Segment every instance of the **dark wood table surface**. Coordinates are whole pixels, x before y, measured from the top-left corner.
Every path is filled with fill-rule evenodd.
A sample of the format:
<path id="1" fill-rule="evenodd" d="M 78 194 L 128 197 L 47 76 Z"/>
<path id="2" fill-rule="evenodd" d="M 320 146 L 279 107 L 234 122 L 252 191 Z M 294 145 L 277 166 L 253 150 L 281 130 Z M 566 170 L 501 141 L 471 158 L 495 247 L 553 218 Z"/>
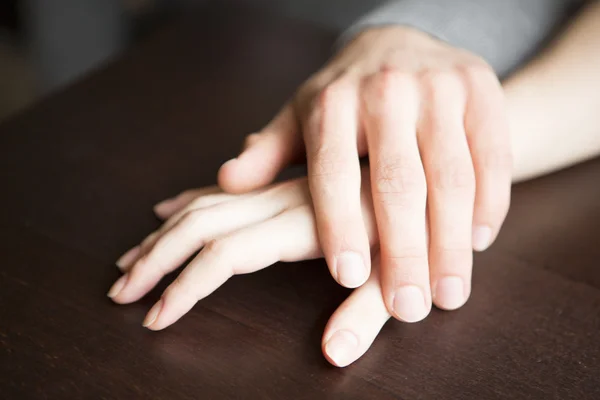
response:
<path id="1" fill-rule="evenodd" d="M 452 313 L 435 310 L 424 322 L 410 325 L 390 320 L 364 358 L 344 370 L 330 366 L 320 354 L 320 338 L 328 317 L 349 292 L 333 282 L 323 261 L 278 265 L 256 274 L 235 277 L 169 329 L 155 334 L 141 327 L 141 321 L 163 286 L 132 306 L 116 306 L 104 294 L 119 274 L 113 263 L 117 256 L 159 225 L 151 210 L 154 203 L 187 188 L 213 184 L 219 164 L 237 151 L 244 135 L 260 127 L 301 82 L 327 58 L 335 36 L 315 27 L 248 10 L 243 16 L 223 6 L 212 6 L 165 29 L 123 57 L 3 124 L 0 128 L 0 399 L 138 398 L 143 399 L 497 399 L 600 399 L 600 159 L 515 187 L 512 208 L 498 242 L 488 251 L 475 257 L 473 293 L 466 307 Z"/>

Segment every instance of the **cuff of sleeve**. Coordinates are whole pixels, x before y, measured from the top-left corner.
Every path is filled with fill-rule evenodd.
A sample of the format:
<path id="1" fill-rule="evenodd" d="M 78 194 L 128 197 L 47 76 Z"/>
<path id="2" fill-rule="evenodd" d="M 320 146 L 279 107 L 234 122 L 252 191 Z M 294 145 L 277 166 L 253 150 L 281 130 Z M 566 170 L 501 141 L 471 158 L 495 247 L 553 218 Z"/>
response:
<path id="1" fill-rule="evenodd" d="M 543 4 L 542 0 L 536 0 L 529 3 L 511 1 L 445 0 L 403 0 L 401 1 L 390 1 L 360 19 L 340 36 L 336 44 L 337 50 L 353 40 L 360 32 L 370 28 L 391 25 L 401 25 L 417 29 L 449 44 L 469 51 L 481 57 L 490 64 L 499 76 L 505 75 L 518 64 L 524 61 L 529 54 L 544 38 L 558 14 L 558 8 L 541 12 Z"/>

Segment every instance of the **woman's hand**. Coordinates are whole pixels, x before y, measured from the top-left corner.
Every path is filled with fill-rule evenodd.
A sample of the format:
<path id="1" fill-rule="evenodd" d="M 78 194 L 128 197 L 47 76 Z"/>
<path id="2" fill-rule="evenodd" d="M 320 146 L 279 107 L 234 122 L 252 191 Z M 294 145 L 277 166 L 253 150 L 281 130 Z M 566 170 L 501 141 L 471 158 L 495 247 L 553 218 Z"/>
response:
<path id="1" fill-rule="evenodd" d="M 502 89 L 491 67 L 473 54 L 453 47 L 410 28 L 394 26 L 366 30 L 300 88 L 293 100 L 261 132 L 249 136 L 245 149 L 237 158 L 222 165 L 218 183 L 229 193 L 244 193 L 266 185 L 291 161 L 306 154 L 310 192 L 313 199 L 320 242 L 333 278 L 346 287 L 359 287 L 369 276 L 370 248 L 361 213 L 359 156 L 369 153 L 375 215 L 380 238 L 382 292 L 388 309 L 396 318 L 408 322 L 420 321 L 430 312 L 432 302 L 442 309 L 456 309 L 464 304 L 470 293 L 472 261 L 472 249 L 483 250 L 494 240 L 508 210 L 511 184 L 511 151 Z M 428 243 L 426 232 L 432 232 Z"/>
<path id="2" fill-rule="evenodd" d="M 204 247 L 167 289 L 145 318 L 143 325 L 153 330 L 159 330 L 171 325 L 191 309 L 195 303 L 210 294 L 234 275 L 254 272 L 280 261 L 296 261 L 322 257 L 317 237 L 314 213 L 308 191 L 307 179 L 297 179 L 244 195 L 226 195 L 216 187 L 185 192 L 175 198 L 159 204 L 155 209 L 158 216 L 167 220 L 161 228 L 147 237 L 142 243 L 126 253 L 116 262 L 124 274 L 111 288 L 108 295 L 116 302 L 122 304 L 134 302 L 146 294 L 168 273 L 173 271 L 198 250 Z M 368 281 L 354 292 L 331 317 L 323 335 L 323 352 L 334 365 L 345 366 L 359 358 L 369 347 L 389 316 L 383 301 L 380 288 L 378 261 L 374 261 L 374 268 Z M 365 171 L 362 200 L 365 229 L 372 245 L 377 241 L 377 232 L 374 223 L 367 169 Z"/>

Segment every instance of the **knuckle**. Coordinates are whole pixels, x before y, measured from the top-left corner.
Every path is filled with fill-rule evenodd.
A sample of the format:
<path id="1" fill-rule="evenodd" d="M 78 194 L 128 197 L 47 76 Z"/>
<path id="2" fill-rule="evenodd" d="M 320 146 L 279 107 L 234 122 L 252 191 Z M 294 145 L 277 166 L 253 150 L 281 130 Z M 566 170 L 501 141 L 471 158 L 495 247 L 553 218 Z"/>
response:
<path id="1" fill-rule="evenodd" d="M 459 81 L 455 72 L 451 70 L 427 70 L 423 72 L 422 77 L 423 82 L 427 84 L 432 87 L 438 88 L 451 87 L 456 84 L 457 81 Z"/>
<path id="2" fill-rule="evenodd" d="M 373 87 L 377 94 L 378 98 L 384 102 L 388 102 L 393 101 L 393 97 L 394 93 L 398 88 L 399 79 L 402 75 L 398 72 L 390 70 L 385 70 L 380 72 L 374 77 L 373 82 Z"/>
<path id="3" fill-rule="evenodd" d="M 474 192 L 475 188 L 475 173 L 472 164 L 457 160 L 452 160 L 439 166 L 435 167 L 431 177 L 431 181 L 430 183 L 433 189 L 440 191 L 454 191 L 458 190 L 465 191 Z"/>
<path id="4" fill-rule="evenodd" d="M 457 95 L 463 92 L 463 83 L 459 75 L 454 71 L 449 70 L 441 71 L 433 70 L 435 71 L 426 71 L 423 75 L 422 79 L 430 95 L 434 100 L 437 99 L 436 106 L 441 101 L 445 103 L 451 96 L 455 103 Z M 442 104 L 443 106 L 447 106 L 447 104 Z"/>
<path id="5" fill-rule="evenodd" d="M 351 160 L 341 156 L 334 146 L 330 147 L 322 147 L 315 152 L 309 165 L 308 172 L 309 178 L 329 177 L 346 177 L 352 170 L 352 164 Z"/>
<path id="6" fill-rule="evenodd" d="M 195 230 L 195 226 L 196 227 L 201 225 L 205 215 L 203 209 L 199 208 L 200 209 L 195 209 L 187 210 L 184 215 L 181 219 L 181 225 L 187 229 Z"/>
<path id="7" fill-rule="evenodd" d="M 341 77 L 330 82 L 323 86 L 318 97 L 318 106 L 322 109 L 327 111 L 331 109 L 337 105 L 337 101 L 341 96 L 345 96 L 350 88 L 351 87 L 351 83 L 349 79 L 345 77 Z"/>
<path id="8" fill-rule="evenodd" d="M 384 259 L 392 269 L 392 273 L 397 284 L 414 283 L 421 283 L 424 276 L 424 272 L 428 270 L 428 258 L 426 249 L 414 247 L 416 248 L 406 248 L 399 252 L 392 253 L 385 256 Z"/>
<path id="9" fill-rule="evenodd" d="M 392 160 L 380 162 L 376 167 L 373 189 L 374 193 L 384 202 L 393 201 L 399 201 L 405 198 L 409 195 L 424 195 L 426 192 L 426 182 L 423 169 L 415 163 L 403 162 L 401 156 Z"/>
<path id="10" fill-rule="evenodd" d="M 404 246 L 401 248 L 393 249 L 395 248 L 388 248 L 386 252 L 386 258 L 393 261 L 393 267 L 399 267 L 409 265 L 421 266 L 427 262 L 428 255 L 427 254 L 427 248 L 424 246 L 415 245 L 413 246 Z"/>
<path id="11" fill-rule="evenodd" d="M 496 81 L 497 79 L 496 75 L 492 68 L 483 60 L 477 60 L 466 63 L 459 68 L 460 72 L 471 82 L 475 82 Z"/>
<path id="12" fill-rule="evenodd" d="M 414 75 L 402 71 L 386 69 L 379 72 L 367 78 L 365 83 L 367 96 L 366 103 L 369 113 L 373 115 L 386 115 L 393 112 L 399 101 L 398 96 L 402 95 L 406 97 L 415 93 L 416 81 Z"/>
<path id="13" fill-rule="evenodd" d="M 347 99 L 354 98 L 354 81 L 347 77 L 343 76 L 323 86 L 319 93 L 310 103 L 305 112 L 301 113 L 302 119 L 305 129 L 303 131 L 307 149 L 309 155 L 330 147 L 334 148 L 338 147 L 339 142 L 345 139 L 344 134 L 350 133 L 339 129 L 335 124 L 338 118 L 356 110 L 341 109 L 349 104 Z"/>
<path id="14" fill-rule="evenodd" d="M 306 102 L 308 109 L 304 109 L 304 114 L 307 115 L 308 122 L 311 126 L 319 135 L 322 134 L 322 129 L 324 120 L 327 116 L 332 114 L 342 103 L 340 99 L 347 97 L 352 83 L 346 77 L 342 77 L 329 82 L 320 87 L 316 93 Z"/>
<path id="15" fill-rule="evenodd" d="M 485 93 L 485 96 L 480 96 L 480 101 L 490 102 L 491 101 L 497 101 L 498 98 L 503 99 L 504 93 L 498 77 L 493 69 L 483 61 L 478 60 L 459 67 L 459 71 L 468 86 L 469 90 L 479 93 Z M 486 100 L 487 97 L 491 100 Z"/>
<path id="16" fill-rule="evenodd" d="M 167 288 L 164 292 L 162 296 L 169 298 L 175 298 L 179 299 L 184 298 L 194 298 L 194 290 L 182 273 L 182 274 L 175 279 Z"/>

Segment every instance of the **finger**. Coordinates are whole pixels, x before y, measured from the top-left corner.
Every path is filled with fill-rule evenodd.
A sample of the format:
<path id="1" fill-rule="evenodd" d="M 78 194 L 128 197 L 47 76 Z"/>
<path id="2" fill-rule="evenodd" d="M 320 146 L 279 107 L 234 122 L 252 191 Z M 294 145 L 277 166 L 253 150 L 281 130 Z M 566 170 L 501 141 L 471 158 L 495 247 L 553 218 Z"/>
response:
<path id="1" fill-rule="evenodd" d="M 205 244 L 221 236 L 237 230 L 266 220 L 290 208 L 306 202 L 301 196 L 307 196 L 305 186 L 296 184 L 293 181 L 267 192 L 235 202 L 231 202 L 205 209 L 195 210 L 179 220 L 174 226 L 156 237 L 147 238 L 147 242 L 154 242 L 152 248 L 135 263 L 128 274 L 127 283 L 118 293 L 113 295 L 113 300 L 119 303 L 128 303 L 136 301 L 153 288 L 160 280 L 165 275 L 176 269 Z"/>
<path id="2" fill-rule="evenodd" d="M 358 359 L 368 350 L 383 326 L 390 317 L 382 296 L 379 274 L 379 260 L 374 259 L 372 263 L 372 272 L 367 282 L 355 290 L 340 306 L 331 317 L 325 329 L 322 342 L 322 350 L 329 362 L 338 367 L 345 367 Z"/>
<path id="3" fill-rule="evenodd" d="M 309 186 L 315 210 L 320 241 L 329 267 L 333 277 L 342 285 L 348 287 L 357 287 L 365 282 L 370 272 L 370 252 L 368 239 L 361 212 L 360 197 L 361 178 L 356 142 L 358 119 L 358 102 L 355 84 L 342 78 L 325 87 L 305 122 L 304 131 L 308 165 Z"/>
<path id="4" fill-rule="evenodd" d="M 116 261 L 117 266 L 123 272 L 129 271 L 135 262 L 148 253 L 152 248 L 158 239 L 184 216 L 191 211 L 209 207 L 215 205 L 221 204 L 236 199 L 242 199 L 248 195 L 232 195 L 221 193 L 203 195 L 202 193 L 206 193 L 205 189 L 199 189 L 185 192 L 172 200 L 174 205 L 169 204 L 170 209 L 167 211 L 162 210 L 156 214 L 158 215 L 163 212 L 162 218 L 169 217 L 159 230 L 152 233 L 142 242 L 142 245 L 138 245 L 129 250 Z M 199 193 L 197 198 L 193 199 L 196 194 L 194 193 Z"/>
<path id="5" fill-rule="evenodd" d="M 259 195 L 263 192 L 249 192 L 251 193 L 240 195 L 231 195 L 222 193 L 213 195 L 199 197 L 192 201 L 185 207 L 174 214 L 164 223 L 160 230 L 161 235 L 170 229 L 184 217 L 194 211 L 211 208 L 214 210 L 219 205 L 223 206 L 226 203 L 234 200 L 238 202 L 242 201 L 242 200 L 251 198 L 254 196 Z M 292 199 L 288 197 L 285 198 L 280 200 Z M 297 190 L 289 194 L 298 193 Z M 269 196 L 268 194 L 264 196 Z"/>
<path id="6" fill-rule="evenodd" d="M 234 200 L 240 201 L 246 198 L 250 198 L 263 192 L 265 190 L 243 194 L 233 195 L 222 193 L 210 194 L 196 198 L 182 209 L 178 211 L 173 215 L 163 224 L 159 230 L 152 233 L 142 242 L 142 245 L 132 248 L 117 260 L 116 264 L 122 272 L 126 272 L 130 270 L 135 263 L 141 258 L 147 255 L 150 250 L 154 247 L 157 241 L 184 217 L 195 211 L 208 208 Z M 308 197 L 306 191 L 299 188 L 295 188 L 285 194 L 279 200 L 284 202 L 288 201 L 288 206 L 292 206 L 302 199 Z M 281 189 L 273 188 L 269 193 L 280 193 Z M 200 188 L 199 192 L 208 192 Z M 240 218 L 240 223 L 245 218 Z M 255 216 L 258 217 L 263 214 L 259 214 Z M 271 203 L 264 203 L 266 205 Z"/>
<path id="7" fill-rule="evenodd" d="M 431 297 L 429 284 L 426 221 L 426 200 L 427 194 L 425 177 L 417 143 L 416 134 L 420 94 L 417 82 L 412 76 L 394 71 L 383 71 L 364 82 L 363 108 L 370 158 L 373 202 L 380 240 L 382 287 L 384 298 L 389 311 L 397 318 L 406 322 L 415 322 L 425 318 L 431 308 Z"/>
<path id="8" fill-rule="evenodd" d="M 186 199 L 181 201 L 182 205 L 186 201 L 193 197 L 193 192 L 197 192 L 201 194 L 180 210 L 173 210 L 177 211 L 163 224 L 159 230 L 152 233 L 143 241 L 141 246 L 139 245 L 131 249 L 118 259 L 116 263 L 119 268 L 122 272 L 126 272 L 131 269 L 134 263 L 147 254 L 154 246 L 157 240 L 161 237 L 184 217 L 194 211 L 225 203 L 234 200 L 241 200 L 261 193 L 261 191 L 251 192 L 244 194 L 232 195 L 220 192 L 213 194 L 209 194 L 203 195 L 203 193 L 209 193 L 209 191 L 204 189 L 201 189 L 184 192 Z M 297 193 L 293 191 L 289 193 Z"/>
<path id="9" fill-rule="evenodd" d="M 151 330 L 160 330 L 174 323 L 191 309 L 195 303 L 212 293 L 233 275 L 255 272 L 279 261 L 297 261 L 303 259 L 315 258 L 320 255 L 314 219 L 305 217 L 311 214 L 309 206 L 302 206 L 278 216 L 266 222 L 242 229 L 213 242 L 200 253 L 165 291 L 159 301 L 149 312 L 143 324 Z"/>
<path id="10" fill-rule="evenodd" d="M 116 265 L 122 272 L 126 272 L 130 270 L 135 263 L 153 247 L 156 241 L 161 233 L 159 230 L 153 232 L 149 235 L 138 245 L 134 247 L 128 251 L 116 261 Z"/>
<path id="11" fill-rule="evenodd" d="M 198 189 L 188 190 L 172 198 L 164 200 L 154 206 L 154 211 L 157 216 L 162 219 L 167 219 L 178 212 L 179 212 L 193 203 L 195 208 L 206 207 L 236 198 L 236 196 L 234 195 L 222 193 L 221 189 L 215 186 L 214 187 Z"/>
<path id="12" fill-rule="evenodd" d="M 221 189 L 217 186 L 212 186 L 200 189 L 187 190 L 172 198 L 166 199 L 156 204 L 154 208 L 155 213 L 161 218 L 167 218 L 190 203 L 193 200 L 197 197 L 221 192 Z"/>
<path id="13" fill-rule="evenodd" d="M 120 270 L 124 271 L 128 270 L 133 263 L 139 258 L 141 247 L 137 245 L 130 249 L 118 258 L 115 263 Z"/>
<path id="14" fill-rule="evenodd" d="M 228 161 L 221 166 L 218 176 L 219 185 L 226 191 L 232 193 L 244 193 L 266 185 L 272 182 L 280 171 L 293 161 L 302 150 L 302 141 L 298 131 L 297 121 L 293 106 L 288 103 L 279 114 L 260 132 L 247 137 L 245 148 L 238 157 Z"/>
<path id="15" fill-rule="evenodd" d="M 434 303 L 440 308 L 450 310 L 455 309 L 463 305 L 469 296 L 472 264 L 472 224 L 475 183 L 474 171 L 464 130 L 463 120 L 466 97 L 465 90 L 459 77 L 451 74 L 432 73 L 424 78 L 428 107 L 424 109 L 419 130 L 419 141 L 428 187 L 428 207 L 430 243 L 429 250 L 430 275 Z"/>
<path id="16" fill-rule="evenodd" d="M 474 250 L 482 251 L 491 245 L 497 235 L 509 209 L 510 201 L 512 170 L 512 158 L 508 122 L 505 108 L 503 91 L 494 73 L 488 68 L 477 67 L 466 70 L 465 75 L 470 89 L 465 118 L 465 126 L 475 172 L 477 190 L 475 198 L 472 245 Z"/>

